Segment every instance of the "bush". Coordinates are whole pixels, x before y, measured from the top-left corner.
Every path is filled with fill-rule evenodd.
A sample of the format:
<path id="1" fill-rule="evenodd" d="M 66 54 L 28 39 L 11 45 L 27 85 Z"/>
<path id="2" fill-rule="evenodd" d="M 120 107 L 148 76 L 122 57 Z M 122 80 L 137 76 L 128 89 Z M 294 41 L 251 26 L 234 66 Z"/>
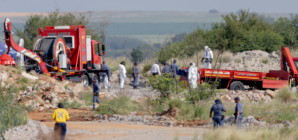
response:
<path id="1" fill-rule="evenodd" d="M 288 102 L 294 99 L 296 99 L 296 97 L 294 93 L 288 88 L 282 88 L 277 94 L 277 98 L 283 102 Z"/>
<path id="2" fill-rule="evenodd" d="M 90 106 L 93 105 L 93 93 L 91 92 L 81 92 L 80 91 L 78 99 L 79 98 L 80 100 L 84 100 L 86 105 L 86 106 Z"/>
<path id="3" fill-rule="evenodd" d="M 209 98 L 211 95 L 211 85 L 209 84 L 202 84 L 198 86 L 199 87 L 195 89 L 189 88 L 189 91 L 184 93 L 184 96 L 187 102 L 188 101 L 190 103 L 194 104 L 199 101 L 201 100 L 205 100 Z"/>
<path id="4" fill-rule="evenodd" d="M 70 103 L 68 98 L 67 98 L 62 102 L 64 106 L 64 108 L 78 108 L 82 106 L 82 104 L 78 103 L 80 102 L 74 101 Z"/>
<path id="5" fill-rule="evenodd" d="M 121 95 L 116 98 L 108 99 L 101 101 L 102 103 L 103 104 L 96 109 L 101 111 L 99 113 L 103 115 L 106 114 L 116 114 L 114 113 L 118 114 L 125 115 L 131 112 L 137 111 L 139 104 L 132 100 L 129 96 L 125 95 Z M 114 110 L 116 112 L 111 111 Z M 112 110 L 110 110 L 111 108 Z"/>
<path id="6" fill-rule="evenodd" d="M 151 70 L 151 66 L 153 66 L 149 63 L 148 63 L 144 65 L 143 69 L 143 73 L 146 73 Z"/>
<path id="7" fill-rule="evenodd" d="M 151 76 L 147 79 L 149 79 L 149 83 L 152 87 L 152 91 L 156 91 L 159 95 L 157 99 L 161 103 L 165 101 L 165 99 L 169 98 L 171 94 L 172 94 L 175 89 L 175 84 L 174 86 L 175 80 L 174 78 L 171 78 L 171 76 L 167 74 L 166 74 L 162 76 Z"/>
<path id="8" fill-rule="evenodd" d="M 234 62 L 239 63 L 241 63 L 241 59 L 235 59 Z"/>
<path id="9" fill-rule="evenodd" d="M 25 106 L 22 105 L 16 102 L 15 103 L 15 99 L 14 95 L 9 93 L 10 92 L 4 93 L 1 85 L 0 86 L 0 107 L 1 105 L 0 112 L 0 117 L 1 115 L 0 122 L 0 131 L 2 138 L 3 139 L 4 139 L 3 136 L 6 130 L 10 129 L 9 128 L 17 126 L 24 125 L 27 123 L 27 115 L 25 110 Z"/>
<path id="10" fill-rule="evenodd" d="M 263 60 L 262 58 L 262 63 L 266 64 L 270 61 L 269 60 L 268 58 L 264 58 Z"/>
<path id="11" fill-rule="evenodd" d="M 29 81 L 26 77 L 22 77 L 21 80 L 22 82 L 27 84 Z"/>

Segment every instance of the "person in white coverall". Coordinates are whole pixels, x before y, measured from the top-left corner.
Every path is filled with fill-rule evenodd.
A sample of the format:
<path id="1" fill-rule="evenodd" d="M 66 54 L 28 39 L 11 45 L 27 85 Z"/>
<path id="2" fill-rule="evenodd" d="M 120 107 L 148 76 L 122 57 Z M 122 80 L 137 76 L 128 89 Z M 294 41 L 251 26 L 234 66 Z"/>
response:
<path id="1" fill-rule="evenodd" d="M 119 70 L 120 84 L 120 89 L 124 89 L 124 82 L 126 78 L 126 72 L 125 63 L 126 62 L 122 61 L 119 66 Z"/>
<path id="2" fill-rule="evenodd" d="M 190 66 L 188 70 L 188 76 L 189 84 L 191 87 L 192 88 L 197 88 L 198 71 L 198 69 L 199 68 L 195 67 L 195 63 L 190 63 Z"/>
<path id="3" fill-rule="evenodd" d="M 211 65 L 213 58 L 213 53 L 211 49 L 207 46 L 205 46 L 205 50 L 204 55 L 201 61 L 202 63 L 205 58 L 204 68 L 206 68 L 211 69 Z"/>

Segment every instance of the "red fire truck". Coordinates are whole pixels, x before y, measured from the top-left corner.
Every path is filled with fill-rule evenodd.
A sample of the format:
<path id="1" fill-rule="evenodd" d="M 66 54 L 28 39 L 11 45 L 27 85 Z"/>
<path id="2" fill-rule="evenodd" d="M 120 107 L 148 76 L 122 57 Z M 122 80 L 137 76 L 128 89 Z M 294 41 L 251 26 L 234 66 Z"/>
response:
<path id="1" fill-rule="evenodd" d="M 269 73 L 261 72 L 243 71 L 233 70 L 215 69 L 211 69 L 199 68 L 198 71 L 200 74 L 198 81 L 201 83 L 208 81 L 215 81 L 217 78 L 219 82 L 219 87 L 223 88 L 227 88 L 231 90 L 244 90 L 244 85 L 247 85 L 253 88 L 262 89 L 279 89 L 285 86 L 291 85 L 289 86 L 293 87 L 297 87 L 298 73 L 297 69 L 298 65 L 298 57 L 292 57 L 288 48 L 286 47 L 281 47 L 281 70 L 269 70 Z M 181 76 L 180 81 L 187 80 L 187 77 Z M 187 70 L 189 67 L 183 67 L 182 70 Z"/>
<path id="2" fill-rule="evenodd" d="M 84 25 L 74 26 L 55 26 L 45 27 L 45 29 L 39 28 L 39 35 L 36 39 L 33 45 L 33 51 L 24 48 L 15 43 L 13 39 L 13 34 L 10 20 L 7 17 L 4 22 L 4 27 L 5 41 L 8 47 L 8 51 L 12 47 L 18 52 L 23 54 L 30 59 L 26 66 L 26 70 L 34 70 L 39 73 L 46 74 L 58 80 L 69 80 L 75 82 L 83 82 L 86 87 L 91 83 L 91 79 L 94 78 L 100 80 L 101 73 L 108 71 L 104 70 L 101 70 L 101 60 L 103 55 L 105 55 L 105 44 L 100 45 L 96 40 L 91 40 L 91 36 L 86 34 L 86 30 Z"/>

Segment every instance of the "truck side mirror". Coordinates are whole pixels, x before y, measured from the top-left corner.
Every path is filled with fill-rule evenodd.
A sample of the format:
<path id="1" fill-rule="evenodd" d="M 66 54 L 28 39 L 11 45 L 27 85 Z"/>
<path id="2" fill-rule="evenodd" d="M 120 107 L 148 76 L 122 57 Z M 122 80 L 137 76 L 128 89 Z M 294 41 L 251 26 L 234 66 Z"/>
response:
<path id="1" fill-rule="evenodd" d="M 102 44 L 102 51 L 105 52 L 105 46 L 106 45 Z"/>

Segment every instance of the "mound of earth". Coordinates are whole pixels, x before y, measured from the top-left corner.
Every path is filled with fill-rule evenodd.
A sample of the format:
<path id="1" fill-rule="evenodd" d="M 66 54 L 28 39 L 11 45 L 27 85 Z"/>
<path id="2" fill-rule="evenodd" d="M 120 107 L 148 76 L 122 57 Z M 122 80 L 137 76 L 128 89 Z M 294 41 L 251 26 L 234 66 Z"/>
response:
<path id="1" fill-rule="evenodd" d="M 257 50 L 252 50 L 254 51 L 249 51 L 239 52 L 232 56 L 230 62 L 226 63 L 222 63 L 221 67 L 219 68 L 224 69 L 235 70 L 250 71 L 263 72 L 267 72 L 270 70 L 279 70 L 280 68 L 280 57 L 276 52 L 268 53 L 263 51 Z"/>

